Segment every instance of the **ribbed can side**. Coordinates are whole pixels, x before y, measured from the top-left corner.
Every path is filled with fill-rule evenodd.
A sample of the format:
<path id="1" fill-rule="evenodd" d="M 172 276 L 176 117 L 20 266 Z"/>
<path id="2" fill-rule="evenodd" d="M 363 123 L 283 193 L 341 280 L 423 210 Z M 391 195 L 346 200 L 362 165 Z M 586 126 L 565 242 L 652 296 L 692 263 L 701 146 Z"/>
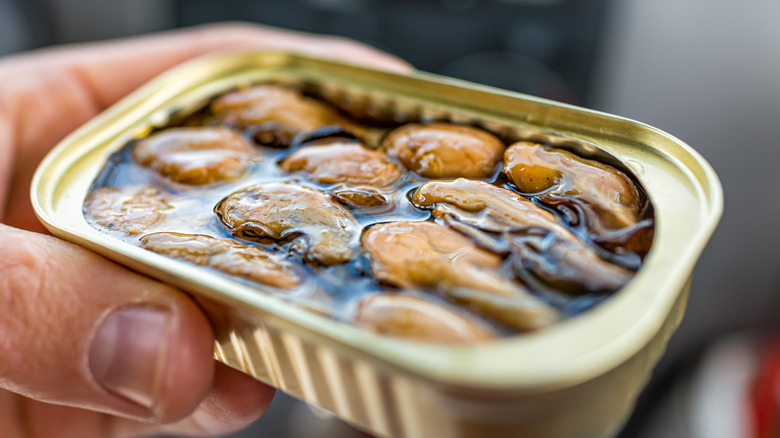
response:
<path id="1" fill-rule="evenodd" d="M 426 385 L 401 376 L 385 374 L 369 363 L 339 353 L 330 348 L 314 344 L 289 331 L 282 331 L 271 327 L 258 318 L 253 321 L 231 321 L 231 326 L 218 330 L 215 354 L 217 360 L 246 373 L 297 398 L 330 411 L 352 424 L 379 436 L 398 437 L 424 437 L 426 429 L 432 429 L 424 422 L 426 407 L 420 400 L 427 399 L 433 401 L 436 397 Z"/>
<path id="2" fill-rule="evenodd" d="M 607 438 L 615 435 L 627 418 L 640 391 L 647 383 L 653 367 L 662 355 L 669 337 L 680 322 L 687 300 L 688 284 L 679 297 L 668 317 L 652 340 L 624 363 L 596 378 L 577 385 L 543 393 L 530 393 L 480 390 L 476 392 L 439 386 L 423 379 L 415 379 L 392 373 L 383 373 L 382 368 L 337 350 L 308 341 L 296 333 L 271 327 L 258 317 L 230 318 L 230 324 L 217 329 L 216 355 L 217 359 L 297 398 L 330 411 L 348 422 L 377 436 L 412 438 L 435 436 L 469 438 L 487 436 L 502 437 L 567 438 L 573 436 L 585 438 Z"/>

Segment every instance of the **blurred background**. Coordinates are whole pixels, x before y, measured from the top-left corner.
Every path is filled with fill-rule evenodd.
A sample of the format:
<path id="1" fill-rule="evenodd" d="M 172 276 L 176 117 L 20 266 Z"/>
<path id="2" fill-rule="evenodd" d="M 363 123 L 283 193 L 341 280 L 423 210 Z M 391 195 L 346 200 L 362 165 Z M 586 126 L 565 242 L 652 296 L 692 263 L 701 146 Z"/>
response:
<path id="1" fill-rule="evenodd" d="M 364 41 L 406 59 L 420 69 L 572 103 L 636 119 L 668 131 L 696 148 L 713 166 L 723 182 L 726 204 L 722 222 L 696 269 L 687 313 L 621 437 L 659 438 L 664 437 L 775 437 L 780 395 L 779 327 L 780 299 L 780 232 L 775 225 L 780 214 L 780 143 L 775 136 L 780 117 L 780 2 L 773 0 L 716 1 L 708 0 L 392 0 L 288 0 L 281 2 L 254 0 L 0 0 L 0 55 L 49 45 L 107 39 L 214 21 L 243 20 L 307 31 L 336 34 Z M 320 412 L 279 393 L 267 415 L 248 430 L 231 437 L 349 437 L 362 435 Z"/>

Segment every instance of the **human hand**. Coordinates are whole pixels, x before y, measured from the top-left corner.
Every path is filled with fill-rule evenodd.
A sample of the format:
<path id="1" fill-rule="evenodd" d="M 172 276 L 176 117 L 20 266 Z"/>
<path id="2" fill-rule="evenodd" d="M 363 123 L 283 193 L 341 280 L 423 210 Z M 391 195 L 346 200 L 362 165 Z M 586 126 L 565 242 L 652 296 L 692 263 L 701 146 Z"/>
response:
<path id="1" fill-rule="evenodd" d="M 263 415 L 273 396 L 273 389 L 213 360 L 213 334 L 208 320 L 193 301 L 175 289 L 132 272 L 82 248 L 48 236 L 35 217 L 29 199 L 30 180 L 39 161 L 65 135 L 132 90 L 168 68 L 193 57 L 210 52 L 247 48 L 298 51 L 393 70 L 409 70 L 408 64 L 360 44 L 336 38 L 301 34 L 254 26 L 233 24 L 207 27 L 102 44 L 49 49 L 0 60 L 0 223 L 0 265 L 0 431 L 7 437 L 73 437 L 135 436 L 159 433 L 214 435 L 240 429 Z"/>

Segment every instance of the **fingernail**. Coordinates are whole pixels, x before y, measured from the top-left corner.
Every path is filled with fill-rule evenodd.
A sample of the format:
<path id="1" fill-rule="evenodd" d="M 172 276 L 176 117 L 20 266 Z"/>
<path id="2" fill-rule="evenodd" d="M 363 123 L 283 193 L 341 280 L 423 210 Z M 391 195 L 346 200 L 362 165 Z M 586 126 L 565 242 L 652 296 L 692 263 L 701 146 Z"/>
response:
<path id="1" fill-rule="evenodd" d="M 168 322 L 170 318 L 170 313 L 161 308 L 149 306 L 129 306 L 116 310 L 106 318 L 100 327 L 92 343 L 89 354 L 89 365 L 94 378 L 108 391 L 130 400 L 152 410 L 157 399 L 164 369 L 168 339 Z"/>

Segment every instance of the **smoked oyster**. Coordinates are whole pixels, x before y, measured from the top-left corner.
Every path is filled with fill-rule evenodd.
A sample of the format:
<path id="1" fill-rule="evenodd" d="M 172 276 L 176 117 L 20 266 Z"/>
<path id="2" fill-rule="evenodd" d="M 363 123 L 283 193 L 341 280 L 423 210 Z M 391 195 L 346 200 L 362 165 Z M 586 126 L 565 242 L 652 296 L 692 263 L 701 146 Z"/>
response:
<path id="1" fill-rule="evenodd" d="M 647 252 L 652 239 L 652 223 L 646 221 L 641 223 L 643 202 L 636 186 L 624 173 L 613 167 L 597 161 L 583 158 L 563 149 L 553 148 L 530 142 L 516 142 L 505 151 L 503 171 L 520 192 L 534 196 L 550 206 L 563 206 L 573 210 L 574 220 L 583 222 L 596 241 L 609 246 L 614 249 L 618 248 L 643 254 Z"/>
<path id="2" fill-rule="evenodd" d="M 200 185 L 236 179 L 242 175 L 247 168 L 249 161 L 256 156 L 253 145 L 238 133 L 224 128 L 174 128 L 155 133 L 139 141 L 132 149 L 132 156 L 136 162 L 157 172 L 162 176 L 177 183 L 192 185 Z"/>
<path id="3" fill-rule="evenodd" d="M 296 265 L 280 255 L 256 246 L 251 246 L 231 239 L 217 238 L 205 235 L 195 235 L 164 232 L 145 235 L 141 239 L 142 245 L 145 249 L 202 266 L 207 266 L 229 274 L 244 278 L 266 285 L 281 289 L 290 289 L 299 285 L 303 282 L 303 277 Z"/>
<path id="4" fill-rule="evenodd" d="M 490 236 L 480 236 L 478 230 L 501 235 L 498 243 L 490 248 L 497 252 L 509 252 L 516 259 L 513 264 L 520 275 L 529 272 L 550 285 L 570 291 L 606 292 L 618 290 L 633 276 L 631 271 L 602 259 L 596 251 L 584 243 L 558 221 L 553 214 L 514 192 L 482 181 L 461 179 L 453 181 L 431 181 L 420 187 L 412 198 L 412 203 L 419 208 L 432 209 L 433 217 L 453 221 L 473 228 L 459 226 L 459 230 L 474 237 L 479 242 L 490 242 Z"/>
<path id="5" fill-rule="evenodd" d="M 426 178 L 451 178 L 455 177 L 484 178 L 491 176 L 495 171 L 505 147 L 501 140 L 492 134 L 479 128 L 445 123 L 434 123 L 426 125 L 411 123 L 391 131 L 382 142 L 382 146 L 390 156 L 398 159 L 409 169 Z"/>
<path id="6" fill-rule="evenodd" d="M 303 241 L 297 239 L 307 260 L 324 265 L 329 265 L 346 262 L 353 257 L 353 238 L 359 234 L 359 226 L 348 210 L 333 201 L 325 193 L 298 185 L 286 183 L 264 183 L 246 188 L 233 193 L 218 203 L 215 211 L 225 227 L 234 236 L 248 240 L 288 240 L 301 237 Z"/>
<path id="7" fill-rule="evenodd" d="M 348 127 L 349 123 L 330 107 L 295 90 L 275 85 L 266 84 L 237 90 L 220 96 L 211 103 L 210 109 L 219 122 L 229 126 L 249 131 L 257 142 L 264 145 L 276 147 L 288 147 L 297 135 L 328 126 L 336 125 Z"/>
<path id="8" fill-rule="evenodd" d="M 370 149 L 356 141 L 337 141 L 326 144 L 320 144 L 303 147 L 280 162 L 280 168 L 286 172 L 295 173 L 306 179 L 322 184 L 334 184 L 339 185 L 333 192 L 335 198 L 343 204 L 350 206 L 377 206 L 389 203 L 386 194 L 382 191 L 403 178 L 403 172 L 398 164 L 391 160 L 383 151 Z"/>
<path id="9" fill-rule="evenodd" d="M 441 305 L 419 297 L 400 294 L 376 294 L 367 296 L 358 302 L 353 318 L 356 324 L 378 334 L 421 341 L 454 344 L 465 344 L 489 341 L 495 337 L 492 331 L 474 319 Z"/>
<path id="10" fill-rule="evenodd" d="M 130 235 L 140 234 L 157 223 L 166 211 L 173 208 L 168 195 L 159 188 L 152 186 L 132 186 L 119 188 L 107 187 L 100 187 L 91 191 L 85 200 L 83 209 L 86 217 L 92 223 L 109 230 L 121 232 Z"/>
<path id="11" fill-rule="evenodd" d="M 305 178 L 323 184 L 336 184 L 341 183 L 356 186 L 369 186 L 379 188 L 385 188 L 398 181 L 403 175 L 402 171 L 398 165 L 390 159 L 383 151 L 370 149 L 358 142 L 350 141 L 338 141 L 327 144 L 303 147 L 283 160 L 280 164 L 281 169 L 287 172 L 300 172 Z"/>
<path id="12" fill-rule="evenodd" d="M 401 288 L 412 289 L 426 289 L 441 293 L 457 302 L 464 304 L 507 325 L 520 330 L 536 329 L 549 325 L 558 319 L 558 314 L 554 309 L 532 295 L 526 289 L 502 275 L 503 260 L 500 256 L 480 248 L 469 238 L 443 225 L 432 222 L 412 222 L 400 221 L 375 225 L 367 229 L 362 236 L 363 249 L 371 260 L 371 269 L 375 277 L 381 281 Z"/>

